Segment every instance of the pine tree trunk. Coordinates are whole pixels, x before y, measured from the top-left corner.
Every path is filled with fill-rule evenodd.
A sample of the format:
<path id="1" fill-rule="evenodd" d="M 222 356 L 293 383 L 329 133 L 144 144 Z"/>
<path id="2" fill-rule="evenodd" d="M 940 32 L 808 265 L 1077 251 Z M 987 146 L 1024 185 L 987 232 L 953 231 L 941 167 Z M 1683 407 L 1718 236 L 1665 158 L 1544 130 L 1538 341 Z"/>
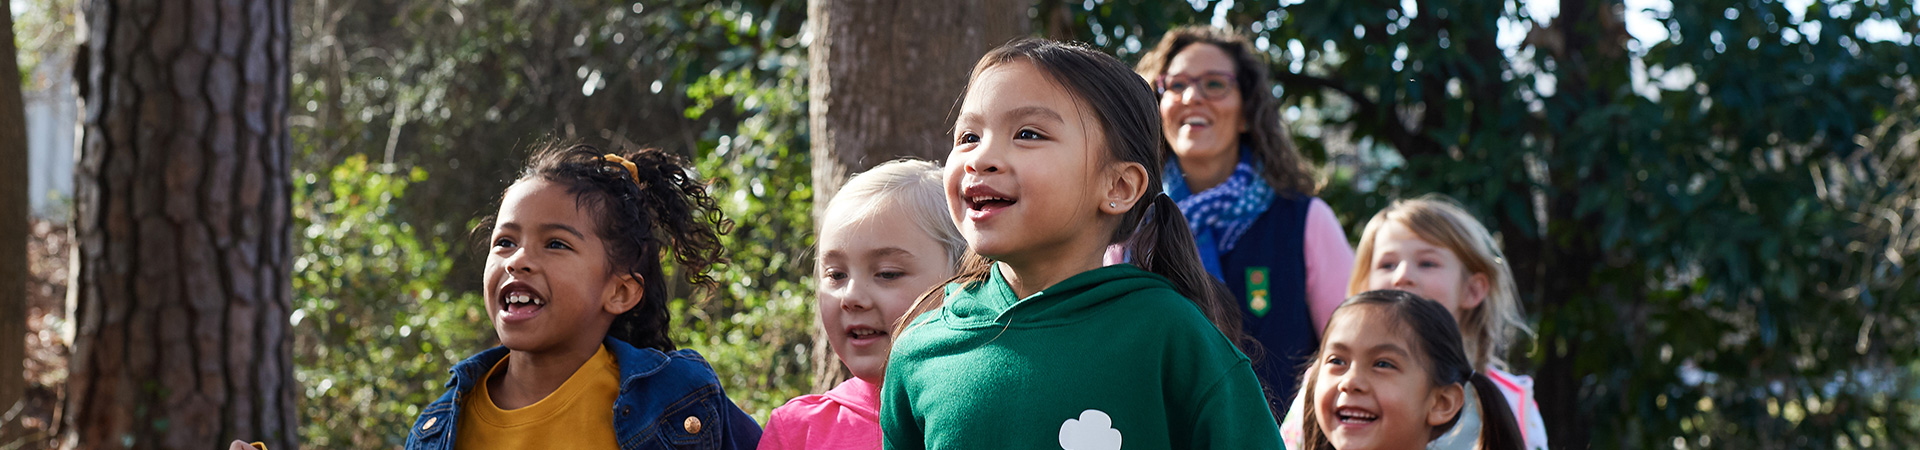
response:
<path id="1" fill-rule="evenodd" d="M 25 385 L 23 375 L 24 347 L 26 330 L 27 250 L 29 204 L 27 162 L 28 156 L 24 107 L 17 61 L 10 2 L 0 2 L 0 417 L 7 416 L 23 396 Z M 0 444 L 11 442 L 18 420 L 8 419 L 0 430 Z"/>
<path id="2" fill-rule="evenodd" d="M 813 160 L 814 213 L 817 219 L 846 177 L 900 156 L 941 161 L 952 146 L 946 141 L 956 103 L 975 62 L 989 50 L 1027 33 L 1030 0 L 959 0 L 928 2 L 893 0 L 809 0 L 808 13 L 814 39 L 810 46 L 810 130 Z M 824 334 L 816 333 L 813 360 L 816 393 L 829 389 L 849 376 L 828 347 Z"/>
<path id="3" fill-rule="evenodd" d="M 260 440 L 275 450 L 295 448 L 297 425 L 290 331 L 290 217 L 289 138 L 287 133 L 289 4 L 287 0 L 93 0 L 84 7 L 87 32 L 76 71 L 84 104 L 82 140 L 75 185 L 77 329 L 61 432 L 66 443 L 79 448 L 217 449 L 232 439 Z"/>

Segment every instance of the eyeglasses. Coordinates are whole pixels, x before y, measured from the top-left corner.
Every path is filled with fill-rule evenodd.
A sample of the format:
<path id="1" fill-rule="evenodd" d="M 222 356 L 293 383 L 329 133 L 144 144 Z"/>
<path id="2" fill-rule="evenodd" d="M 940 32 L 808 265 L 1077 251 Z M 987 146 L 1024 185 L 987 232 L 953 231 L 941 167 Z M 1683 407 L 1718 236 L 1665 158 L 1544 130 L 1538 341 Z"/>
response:
<path id="1" fill-rule="evenodd" d="M 1203 97 L 1209 100 L 1222 100 L 1236 88 L 1234 75 L 1215 72 L 1210 72 L 1196 77 L 1178 76 L 1161 76 L 1156 85 L 1159 94 L 1163 97 L 1170 94 L 1175 95 L 1184 95 L 1188 89 L 1198 87 Z"/>

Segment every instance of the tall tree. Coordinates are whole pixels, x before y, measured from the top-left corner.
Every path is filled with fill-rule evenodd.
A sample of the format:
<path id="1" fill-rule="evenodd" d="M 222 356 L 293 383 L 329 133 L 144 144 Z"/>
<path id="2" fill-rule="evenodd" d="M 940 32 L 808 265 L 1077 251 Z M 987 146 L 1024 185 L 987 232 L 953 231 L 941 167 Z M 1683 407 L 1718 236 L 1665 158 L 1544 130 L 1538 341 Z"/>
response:
<path id="1" fill-rule="evenodd" d="M 6 416 L 22 397 L 25 385 L 23 373 L 27 280 L 28 275 L 26 241 L 28 230 L 29 201 L 26 170 L 28 154 L 20 74 L 17 63 L 11 7 L 8 3 L 0 3 L 0 416 Z M 9 429 L 0 428 L 0 437 L 8 436 Z M 11 428 L 16 421 L 8 419 L 6 427 Z"/>
<path id="2" fill-rule="evenodd" d="M 87 32 L 76 70 L 84 104 L 83 133 L 75 185 L 77 333 L 61 434 L 78 448 L 210 448 L 234 437 L 260 440 L 277 449 L 295 447 L 296 416 L 289 332 L 289 141 L 287 130 L 289 1 L 285 0 L 235 0 L 196 2 L 144 0 L 95 0 L 84 7 Z"/>
<path id="3" fill-rule="evenodd" d="M 811 97 L 809 105 L 813 160 L 814 209 L 816 217 L 848 176 L 899 156 L 941 160 L 949 147 L 943 137 L 951 125 L 951 111 L 977 59 L 993 48 L 1027 33 L 1028 0 L 968 0 L 933 2 L 909 2 L 898 0 L 809 0 L 808 14 L 814 38 L 809 48 Z M 827 390 L 848 376 L 825 341 L 825 334 L 817 334 L 813 351 L 816 391 Z"/>

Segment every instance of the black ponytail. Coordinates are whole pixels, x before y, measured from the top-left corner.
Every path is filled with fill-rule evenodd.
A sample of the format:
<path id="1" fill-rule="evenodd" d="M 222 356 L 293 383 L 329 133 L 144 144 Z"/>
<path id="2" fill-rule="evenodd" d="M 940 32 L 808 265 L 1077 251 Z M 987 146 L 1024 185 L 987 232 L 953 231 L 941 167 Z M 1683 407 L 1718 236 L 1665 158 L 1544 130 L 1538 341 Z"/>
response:
<path id="1" fill-rule="evenodd" d="M 595 217 L 597 232 L 606 244 L 611 274 L 633 278 L 641 284 L 643 297 L 639 304 L 615 318 L 607 334 L 637 347 L 671 351 L 677 347 L 668 336 L 671 316 L 661 251 L 671 251 L 677 274 L 710 293 L 715 283 L 706 271 L 726 262 L 718 236 L 730 232 L 733 223 L 720 214 L 704 183 L 694 177 L 683 159 L 659 149 L 647 148 L 608 158 L 606 153 L 591 145 L 546 143 L 534 155 L 519 179 L 542 179 L 567 187 L 578 203 Z"/>
<path id="2" fill-rule="evenodd" d="M 1204 315 L 1246 352 L 1250 352 L 1252 343 L 1243 338 L 1241 316 L 1226 287 L 1204 269 L 1195 240 L 1176 202 L 1164 193 L 1155 192 L 1151 200 L 1135 207 L 1145 209 L 1145 216 L 1125 246 L 1132 255 L 1132 263 L 1169 279 L 1181 295 L 1191 299 L 1201 310 Z"/>

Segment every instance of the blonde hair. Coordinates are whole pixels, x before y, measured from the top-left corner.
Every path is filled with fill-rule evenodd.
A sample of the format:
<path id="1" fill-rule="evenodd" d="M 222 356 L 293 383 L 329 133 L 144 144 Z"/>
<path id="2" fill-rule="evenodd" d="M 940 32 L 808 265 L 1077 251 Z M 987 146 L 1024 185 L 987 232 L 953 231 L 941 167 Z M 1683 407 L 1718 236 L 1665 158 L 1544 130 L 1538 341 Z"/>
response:
<path id="1" fill-rule="evenodd" d="M 899 159 L 881 164 L 848 180 L 828 203 L 824 216 L 839 218 L 850 223 L 871 219 L 876 214 L 892 206 L 903 207 L 904 219 L 910 220 L 942 247 L 948 268 L 956 271 L 968 245 L 952 221 L 947 206 L 941 167 L 928 161 L 909 159 Z"/>
<path id="2" fill-rule="evenodd" d="M 1427 194 L 1416 198 L 1396 201 L 1374 215 L 1365 228 L 1356 249 L 1355 265 L 1348 289 L 1349 296 L 1366 291 L 1372 267 L 1375 238 L 1388 221 L 1404 225 L 1421 239 L 1448 249 L 1460 258 L 1469 274 L 1481 274 L 1487 277 L 1490 289 L 1485 300 L 1478 306 L 1462 312 L 1459 326 L 1468 354 L 1477 368 L 1507 369 L 1504 355 L 1515 339 L 1515 331 L 1529 335 L 1533 333 L 1524 320 L 1512 273 L 1500 249 L 1487 229 L 1452 198 L 1439 194 Z"/>

